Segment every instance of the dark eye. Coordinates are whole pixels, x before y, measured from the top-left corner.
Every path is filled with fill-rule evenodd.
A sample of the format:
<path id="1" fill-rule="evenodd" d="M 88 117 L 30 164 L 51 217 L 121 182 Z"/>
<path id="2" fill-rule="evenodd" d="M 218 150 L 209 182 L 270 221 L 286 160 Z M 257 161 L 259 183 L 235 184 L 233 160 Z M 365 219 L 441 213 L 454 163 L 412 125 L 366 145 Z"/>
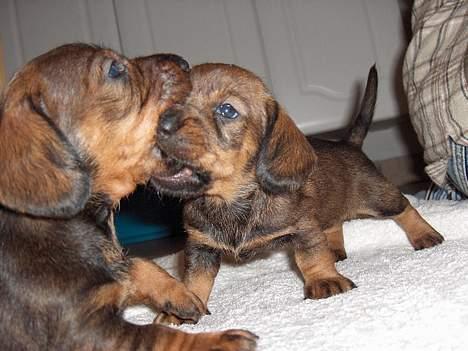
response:
<path id="1" fill-rule="evenodd" d="M 108 77 L 111 78 L 115 79 L 121 77 L 125 72 L 126 74 L 126 66 L 123 64 L 117 61 L 112 61 L 111 65 L 109 67 L 108 73 Z"/>
<path id="2" fill-rule="evenodd" d="M 228 103 L 223 103 L 225 104 L 218 105 L 215 110 L 216 114 L 229 119 L 234 119 L 238 117 L 239 115 L 238 111 L 230 104 Z"/>

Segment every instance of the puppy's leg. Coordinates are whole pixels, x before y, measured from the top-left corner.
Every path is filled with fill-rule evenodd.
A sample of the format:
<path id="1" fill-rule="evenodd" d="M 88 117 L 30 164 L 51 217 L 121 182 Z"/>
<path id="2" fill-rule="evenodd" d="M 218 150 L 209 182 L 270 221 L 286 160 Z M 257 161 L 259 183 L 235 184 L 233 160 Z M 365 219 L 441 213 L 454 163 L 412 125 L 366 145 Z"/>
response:
<path id="1" fill-rule="evenodd" d="M 128 286 L 119 282 L 107 284 L 98 289 L 90 302 L 86 307 L 85 314 L 78 319 L 87 323 L 80 323 L 80 329 L 72 333 L 74 340 L 69 341 L 70 346 L 63 349 L 78 350 L 124 350 L 183 351 L 187 350 L 202 351 L 208 350 L 233 351 L 241 350 L 250 351 L 255 350 L 257 337 L 248 331 L 238 330 L 229 330 L 221 332 L 191 334 L 156 324 L 141 326 L 133 325 L 122 320 L 119 313 L 126 304 L 128 297 Z"/>
<path id="2" fill-rule="evenodd" d="M 198 296 L 206 308 L 208 301 L 214 282 L 216 276 L 219 270 L 221 260 L 221 256 L 218 250 L 188 239 L 185 249 L 185 259 L 184 282 L 187 288 L 192 292 Z M 161 313 L 156 322 L 167 324 L 181 324 L 183 321 L 177 316 L 169 316 Z"/>
<path id="3" fill-rule="evenodd" d="M 366 201 L 368 208 L 367 213 L 375 217 L 391 218 L 396 221 L 405 232 L 412 246 L 417 250 L 432 247 L 441 243 L 444 241 L 444 237 L 427 223 L 411 205 L 407 199 L 402 195 L 398 188 L 381 176 L 374 179 L 374 182 L 370 186 L 374 189 L 368 193 L 372 196 Z"/>
<path id="4" fill-rule="evenodd" d="M 89 305 L 96 309 L 98 309 L 105 305 L 110 305 L 123 310 L 125 307 L 138 304 L 144 304 L 159 312 L 164 312 L 171 315 L 175 315 L 182 319 L 197 321 L 202 315 L 206 313 L 206 309 L 204 305 L 197 296 L 188 290 L 183 283 L 170 276 L 166 271 L 150 261 L 139 259 L 133 259 L 127 272 L 120 280 L 113 283 L 102 285 L 92 296 L 92 300 Z"/>
<path id="5" fill-rule="evenodd" d="M 100 350 L 99 344 L 105 344 L 104 350 L 139 350 L 172 351 L 191 350 L 200 351 L 218 349 L 224 351 L 230 351 L 243 350 L 250 351 L 255 349 L 257 336 L 247 331 L 241 330 L 229 330 L 222 332 L 191 334 L 169 328 L 156 324 L 144 326 L 138 326 L 127 323 L 120 319 L 119 314 L 126 306 L 136 303 L 143 303 L 168 314 L 175 315 L 182 319 L 197 320 L 205 310 L 203 303 L 183 285 L 158 266 L 148 261 L 136 259 L 132 262 L 127 279 L 103 285 L 92 294 L 92 298 L 86 306 L 84 315 L 80 320 L 87 320 L 86 328 L 75 335 L 80 335 L 79 346 L 75 349 L 87 349 Z M 93 332 L 88 334 L 88 329 Z M 88 336 L 92 335 L 93 340 Z"/>
<path id="6" fill-rule="evenodd" d="M 408 203 L 404 211 L 393 218 L 406 233 L 408 239 L 415 250 L 418 250 L 432 247 L 442 243 L 444 240 L 443 236 L 428 224 L 412 206 Z"/>
<path id="7" fill-rule="evenodd" d="M 206 308 L 202 301 L 192 292 L 187 289 L 184 284 L 171 276 L 164 270 L 155 264 L 149 261 L 141 259 L 133 259 L 129 272 L 130 282 L 129 293 L 127 304 L 135 304 L 144 303 L 151 306 L 158 311 L 162 311 L 168 314 L 177 316 L 182 319 L 196 321 L 206 312 Z"/>
<path id="8" fill-rule="evenodd" d="M 335 254 L 336 261 L 340 261 L 345 260 L 347 256 L 344 245 L 344 241 L 342 224 L 331 228 L 324 231 L 327 239 L 329 249 Z"/>
<path id="9" fill-rule="evenodd" d="M 185 265 L 184 282 L 188 288 L 198 296 L 206 306 L 214 283 L 215 278 L 219 270 L 221 261 L 221 255 L 219 250 L 203 245 L 198 244 L 194 242 L 189 241 L 185 251 Z"/>
<path id="10" fill-rule="evenodd" d="M 316 299 L 326 298 L 331 296 L 336 295 L 357 287 L 352 281 L 338 273 L 335 266 L 335 254 L 329 249 L 324 233 L 319 233 L 308 237 L 302 237 L 298 241 L 294 250 L 296 263 L 300 270 L 304 278 L 305 284 L 304 290 L 305 294 L 305 298 Z"/>

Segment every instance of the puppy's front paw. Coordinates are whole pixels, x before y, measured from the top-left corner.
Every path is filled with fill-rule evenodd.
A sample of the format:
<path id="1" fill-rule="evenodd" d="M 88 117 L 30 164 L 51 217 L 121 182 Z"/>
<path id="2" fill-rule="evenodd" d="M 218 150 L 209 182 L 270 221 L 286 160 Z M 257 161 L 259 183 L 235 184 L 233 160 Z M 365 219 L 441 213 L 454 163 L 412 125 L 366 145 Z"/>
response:
<path id="1" fill-rule="evenodd" d="M 158 312 L 164 312 L 160 314 L 172 317 L 173 321 L 165 323 L 163 324 L 181 324 L 175 322 L 178 320 L 196 322 L 207 312 L 206 308 L 202 301 L 193 293 L 186 288 L 184 284 L 174 279 L 170 287 L 166 289 L 164 294 L 160 293 L 157 299 L 158 301 Z"/>
<path id="2" fill-rule="evenodd" d="M 424 234 L 412 240 L 411 243 L 415 250 L 419 250 L 433 247 L 440 244 L 445 240 L 443 236 L 437 232 L 435 231 L 431 231 L 429 232 Z"/>
<path id="3" fill-rule="evenodd" d="M 258 336 L 246 330 L 238 330 L 234 329 L 216 333 L 205 333 L 197 334 L 196 338 L 191 350 L 196 351 L 252 351 L 256 350 Z"/>
<path id="4" fill-rule="evenodd" d="M 351 280 L 340 275 L 329 277 L 316 279 L 309 282 L 305 287 L 305 299 L 321 299 L 325 298 L 342 293 L 357 287 Z"/>

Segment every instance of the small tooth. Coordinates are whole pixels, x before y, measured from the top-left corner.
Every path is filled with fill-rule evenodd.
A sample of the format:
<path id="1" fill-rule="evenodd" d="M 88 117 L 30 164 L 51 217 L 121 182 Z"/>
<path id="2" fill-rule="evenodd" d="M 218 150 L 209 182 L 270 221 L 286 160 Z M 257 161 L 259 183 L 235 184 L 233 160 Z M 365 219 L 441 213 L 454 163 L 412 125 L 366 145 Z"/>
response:
<path id="1" fill-rule="evenodd" d="M 192 170 L 186 167 L 181 171 L 182 174 L 190 176 L 193 174 Z"/>
<path id="2" fill-rule="evenodd" d="M 178 173 L 174 175 L 174 178 L 183 178 L 192 176 L 193 173 L 192 170 L 186 167 L 183 168 L 183 169 L 178 172 Z"/>

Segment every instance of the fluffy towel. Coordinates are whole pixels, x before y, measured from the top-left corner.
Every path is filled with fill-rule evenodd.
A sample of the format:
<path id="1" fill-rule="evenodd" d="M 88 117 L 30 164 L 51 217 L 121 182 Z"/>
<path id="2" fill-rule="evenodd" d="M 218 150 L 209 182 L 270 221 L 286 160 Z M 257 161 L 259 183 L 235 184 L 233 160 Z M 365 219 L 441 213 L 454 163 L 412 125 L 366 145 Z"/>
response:
<path id="1" fill-rule="evenodd" d="M 223 262 L 208 305 L 212 315 L 203 317 L 197 325 L 184 325 L 179 328 L 192 332 L 219 330 L 230 328 L 246 328 L 260 336 L 258 349 L 267 351 L 322 350 L 468 350 L 468 201 L 459 202 L 418 200 L 410 196 L 410 201 L 431 224 L 445 236 L 446 240 L 442 245 L 428 250 L 414 251 L 407 240 L 403 231 L 391 220 L 357 220 L 346 223 L 344 227 L 345 244 L 349 259 L 337 264 L 338 271 L 354 281 L 358 288 L 346 293 L 323 300 L 303 300 L 303 283 L 289 255 L 281 251 L 237 267 Z M 127 310 L 124 315 L 129 321 L 139 324 L 151 323 L 155 314 L 143 307 L 134 307 Z M 180 257 L 173 255 L 156 261 L 177 276 L 180 269 Z"/>

